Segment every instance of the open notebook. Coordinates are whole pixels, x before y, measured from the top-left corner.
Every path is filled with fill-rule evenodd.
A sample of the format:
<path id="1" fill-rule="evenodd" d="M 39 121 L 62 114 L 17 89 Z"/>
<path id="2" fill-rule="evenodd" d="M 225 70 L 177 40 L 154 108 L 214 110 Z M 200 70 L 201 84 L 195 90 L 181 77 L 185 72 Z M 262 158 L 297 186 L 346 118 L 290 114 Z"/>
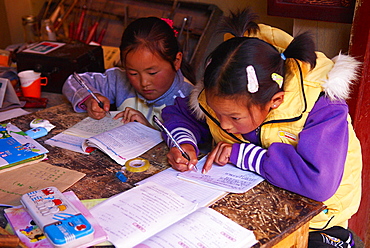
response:
<path id="1" fill-rule="evenodd" d="M 52 146 L 56 146 L 75 151 L 89 154 L 96 149 L 98 149 L 105 153 L 119 164 L 124 165 L 127 160 L 137 157 L 161 142 L 162 140 L 160 132 L 137 122 L 132 122 L 124 124 L 119 121 L 105 116 L 102 120 L 96 120 L 88 117 L 83 120 L 72 127 L 44 142 Z"/>

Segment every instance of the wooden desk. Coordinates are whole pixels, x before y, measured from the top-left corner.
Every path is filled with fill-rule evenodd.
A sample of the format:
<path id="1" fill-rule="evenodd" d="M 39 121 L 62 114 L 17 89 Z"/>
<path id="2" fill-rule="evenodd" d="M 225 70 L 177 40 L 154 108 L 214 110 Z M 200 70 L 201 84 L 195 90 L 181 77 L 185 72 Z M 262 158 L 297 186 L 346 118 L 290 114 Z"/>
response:
<path id="1" fill-rule="evenodd" d="M 215 203 L 211 207 L 248 229 L 253 230 L 259 242 L 254 247 L 265 247 L 286 248 L 293 247 L 300 248 L 307 247 L 308 225 L 309 220 L 319 213 L 324 208 L 321 203 L 275 187 L 264 181 L 251 190 L 243 194 L 231 194 Z M 47 146 L 44 141 L 75 124 L 86 117 L 86 113 L 74 113 L 70 104 L 63 104 L 9 120 L 24 131 L 29 129 L 29 123 L 35 118 L 40 118 L 48 120 L 56 127 L 46 136 L 37 140 L 50 151 L 48 155 L 48 163 L 86 173 L 85 177 L 68 189 L 73 190 L 80 199 L 106 198 L 132 188 L 134 183 L 169 167 L 165 156 L 168 150 L 163 142 L 146 153 L 142 157 L 148 159 L 152 166 L 147 171 L 138 173 L 127 173 L 128 181 L 124 183 L 115 178 L 115 173 L 122 167 L 98 150 L 90 155 L 81 154 L 60 148 Z"/>

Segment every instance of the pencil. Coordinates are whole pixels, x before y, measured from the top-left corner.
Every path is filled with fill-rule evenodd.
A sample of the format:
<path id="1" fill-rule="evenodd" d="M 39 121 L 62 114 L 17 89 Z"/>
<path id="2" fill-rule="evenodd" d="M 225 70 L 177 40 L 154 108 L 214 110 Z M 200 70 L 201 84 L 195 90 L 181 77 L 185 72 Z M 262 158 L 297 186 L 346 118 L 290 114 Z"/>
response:
<path id="1" fill-rule="evenodd" d="M 106 114 L 106 116 L 111 116 L 109 111 L 105 111 L 103 102 L 98 99 L 97 97 L 85 83 L 81 77 L 75 72 L 73 74 L 74 79 L 84 88 L 88 91 L 91 96 L 96 100 L 100 108 L 102 108 L 105 112 Z"/>
<path id="2" fill-rule="evenodd" d="M 183 149 L 179 144 L 168 130 L 161 122 L 158 118 L 158 117 L 154 115 L 153 117 L 153 121 L 161 130 L 165 132 L 172 141 L 174 144 L 180 151 L 183 157 L 189 161 L 190 161 L 190 157 Z M 195 164 L 194 167 L 196 171 L 197 169 L 197 168 Z"/>

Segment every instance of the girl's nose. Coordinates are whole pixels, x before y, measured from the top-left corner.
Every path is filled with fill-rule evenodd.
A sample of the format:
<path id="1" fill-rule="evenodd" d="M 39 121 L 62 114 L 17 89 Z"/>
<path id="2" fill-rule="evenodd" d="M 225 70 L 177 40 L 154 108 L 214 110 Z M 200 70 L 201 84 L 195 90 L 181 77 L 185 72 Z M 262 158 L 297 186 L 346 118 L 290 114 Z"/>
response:
<path id="1" fill-rule="evenodd" d="M 145 88 L 150 85 L 150 81 L 145 77 L 143 77 L 141 78 L 141 82 L 140 82 L 142 87 Z"/>
<path id="2" fill-rule="evenodd" d="M 226 118 L 220 118 L 220 122 L 221 128 L 222 128 L 227 131 L 231 130 L 232 129 L 232 125 L 228 120 L 227 122 Z"/>

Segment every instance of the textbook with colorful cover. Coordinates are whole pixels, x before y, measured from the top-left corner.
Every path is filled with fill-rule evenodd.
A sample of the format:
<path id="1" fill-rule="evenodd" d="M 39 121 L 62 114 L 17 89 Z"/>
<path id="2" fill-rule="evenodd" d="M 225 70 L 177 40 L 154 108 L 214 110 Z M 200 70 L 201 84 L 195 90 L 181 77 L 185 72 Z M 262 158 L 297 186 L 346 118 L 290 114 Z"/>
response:
<path id="1" fill-rule="evenodd" d="M 140 248 L 187 247 L 191 248 L 208 247 L 217 248 L 232 247 L 234 248 L 249 247 L 253 245 L 257 242 L 253 232 L 245 228 L 213 209 L 205 207 L 200 207 L 196 204 L 187 200 L 168 188 L 152 182 L 148 182 L 109 198 L 89 210 L 108 235 L 108 240 L 117 248 L 130 248 L 128 247 Z"/>
<path id="2" fill-rule="evenodd" d="M 161 142 L 162 140 L 160 132 L 154 129 L 148 127 L 138 122 L 132 122 L 124 124 L 118 120 L 106 117 L 100 120 L 97 120 L 87 117 L 72 127 L 46 141 L 45 143 L 54 146 L 56 146 L 83 153 L 91 153 L 94 149 L 98 149 L 105 153 L 119 164 L 124 165 L 127 160 L 137 157 Z"/>
<path id="3" fill-rule="evenodd" d="M 5 124 L 0 124 L 0 172 L 8 169 L 12 168 L 17 165 L 24 165 L 34 161 L 38 161 L 44 158 L 46 153 L 49 151 L 32 138 L 22 131 L 16 126 L 10 123 Z"/>

